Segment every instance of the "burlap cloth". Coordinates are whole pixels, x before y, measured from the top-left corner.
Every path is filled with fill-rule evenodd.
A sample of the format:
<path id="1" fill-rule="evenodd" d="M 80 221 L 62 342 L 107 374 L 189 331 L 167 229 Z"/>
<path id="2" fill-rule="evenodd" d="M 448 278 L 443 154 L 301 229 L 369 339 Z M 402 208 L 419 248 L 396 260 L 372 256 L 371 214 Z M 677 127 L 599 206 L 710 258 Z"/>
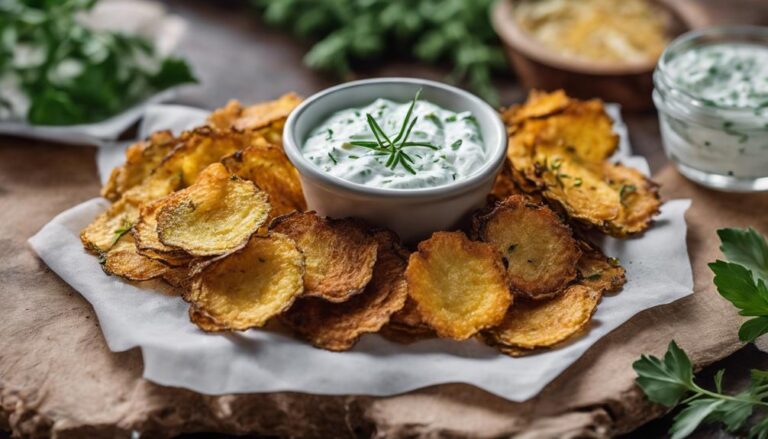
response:
<path id="1" fill-rule="evenodd" d="M 630 364 L 642 353 L 662 354 L 671 338 L 677 340 L 699 367 L 727 356 L 740 347 L 736 336 L 741 317 L 715 292 L 707 263 L 719 257 L 717 227 L 753 225 L 763 232 L 768 232 L 768 197 L 761 195 L 725 195 L 693 186 L 668 167 L 657 176 L 666 198 L 691 197 L 694 201 L 687 215 L 689 230 L 688 243 L 695 274 L 695 294 L 677 302 L 643 312 L 606 337 L 534 399 L 524 403 L 512 403 L 466 385 L 442 385 L 394 397 L 378 398 L 358 396 L 314 396 L 294 393 L 205 396 L 186 390 L 159 386 L 141 379 L 142 363 L 140 350 L 112 354 L 107 348 L 90 305 L 43 264 L 28 247 L 25 241 L 58 213 L 99 193 L 92 149 L 50 146 L 6 139 L 0 140 L 0 385 L 0 429 L 9 429 L 20 436 L 72 438 L 128 437 L 133 429 L 143 432 L 142 437 L 166 437 L 184 432 L 205 431 L 312 437 L 376 436 L 381 437 L 445 436 L 460 437 L 497 437 L 518 433 L 522 437 L 601 437 L 627 432 L 662 412 L 648 403 L 633 384 L 634 374 Z"/>

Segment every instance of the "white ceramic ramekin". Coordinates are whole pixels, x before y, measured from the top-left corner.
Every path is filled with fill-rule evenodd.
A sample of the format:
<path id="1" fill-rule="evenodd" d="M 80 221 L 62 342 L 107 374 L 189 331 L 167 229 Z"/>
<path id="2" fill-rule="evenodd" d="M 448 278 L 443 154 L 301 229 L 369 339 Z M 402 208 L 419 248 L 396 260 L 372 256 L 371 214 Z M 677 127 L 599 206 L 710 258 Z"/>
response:
<path id="1" fill-rule="evenodd" d="M 408 244 L 425 238 L 435 231 L 453 229 L 474 210 L 482 206 L 504 161 L 507 143 L 505 127 L 496 111 L 479 98 L 463 90 L 437 82 L 410 78 L 380 78 L 350 82 L 324 90 L 310 97 L 292 112 L 284 126 L 283 141 L 285 152 L 299 172 L 308 207 L 322 215 L 336 218 L 355 217 L 364 219 L 374 224 L 392 229 Z M 386 98 L 401 102 L 408 102 L 420 88 L 421 98 L 455 112 L 470 111 L 477 120 L 487 152 L 487 161 L 474 175 L 451 184 L 432 188 L 394 189 L 370 187 L 327 174 L 302 155 L 302 147 L 310 131 L 336 111 L 366 105 L 378 98 Z"/>

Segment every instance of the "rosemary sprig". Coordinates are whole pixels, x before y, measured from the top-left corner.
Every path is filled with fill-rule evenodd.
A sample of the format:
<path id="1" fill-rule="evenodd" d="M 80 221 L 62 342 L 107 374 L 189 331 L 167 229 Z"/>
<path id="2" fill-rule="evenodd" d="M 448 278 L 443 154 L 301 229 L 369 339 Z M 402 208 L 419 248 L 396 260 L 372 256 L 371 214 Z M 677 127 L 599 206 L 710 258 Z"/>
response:
<path id="1" fill-rule="evenodd" d="M 394 138 L 390 138 L 384 131 L 373 116 L 369 113 L 366 114 L 366 119 L 375 141 L 351 141 L 350 145 L 371 149 L 379 154 L 388 156 L 386 161 L 385 166 L 393 170 L 399 165 L 401 166 L 408 172 L 415 175 L 417 171 L 411 166 L 415 160 L 403 150 L 406 148 L 413 147 L 423 147 L 438 151 L 438 147 L 426 142 L 409 142 L 408 138 L 419 117 L 412 117 L 414 108 L 422 90 L 418 90 L 411 103 L 398 133 Z"/>

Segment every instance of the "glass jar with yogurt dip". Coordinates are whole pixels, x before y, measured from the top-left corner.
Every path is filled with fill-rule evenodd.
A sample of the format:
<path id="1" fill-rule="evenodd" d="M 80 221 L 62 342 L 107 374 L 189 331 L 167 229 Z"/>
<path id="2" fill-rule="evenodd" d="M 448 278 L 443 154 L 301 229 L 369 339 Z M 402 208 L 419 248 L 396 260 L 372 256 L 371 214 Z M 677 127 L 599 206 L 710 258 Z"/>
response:
<path id="1" fill-rule="evenodd" d="M 476 209 L 483 206 L 506 156 L 506 129 L 497 112 L 481 99 L 463 90 L 433 81 L 411 78 L 377 78 L 346 83 L 320 92 L 307 99 L 291 113 L 284 128 L 283 142 L 286 155 L 298 170 L 308 207 L 322 215 L 335 218 L 354 217 L 393 230 L 407 243 L 414 243 L 429 237 L 434 231 L 455 229 Z"/>
<path id="2" fill-rule="evenodd" d="M 768 27 L 737 26 L 711 28 L 687 33 L 671 43 L 661 57 L 654 73 L 654 102 L 658 110 L 662 140 L 666 154 L 682 174 L 693 181 L 712 188 L 729 191 L 768 191 Z"/>

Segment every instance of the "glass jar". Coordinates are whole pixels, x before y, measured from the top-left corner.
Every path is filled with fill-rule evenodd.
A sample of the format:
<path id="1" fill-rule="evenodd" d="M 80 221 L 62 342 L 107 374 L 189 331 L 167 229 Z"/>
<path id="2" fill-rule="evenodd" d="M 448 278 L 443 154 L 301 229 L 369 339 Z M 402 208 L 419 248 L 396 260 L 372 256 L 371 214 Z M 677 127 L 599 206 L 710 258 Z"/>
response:
<path id="1" fill-rule="evenodd" d="M 662 55 L 655 70 L 653 99 L 659 114 L 661 136 L 666 154 L 684 176 L 702 185 L 721 190 L 747 192 L 768 190 L 768 75 L 751 78 L 748 83 L 750 95 L 737 95 L 745 90 L 742 73 L 742 84 L 732 82 L 731 69 L 739 70 L 742 66 L 727 63 L 728 58 L 713 58 L 726 65 L 720 67 L 720 73 L 711 64 L 709 72 L 714 72 L 712 77 L 699 76 L 718 97 L 726 95 L 740 96 L 738 105 L 730 101 L 737 99 L 713 99 L 704 92 L 692 91 L 685 81 L 701 72 L 689 69 L 700 54 L 713 53 L 700 50 L 709 46 L 719 45 L 719 50 L 754 50 L 757 55 L 768 58 L 768 28 L 750 26 L 713 27 L 687 33 L 673 41 Z M 758 65 L 758 72 L 768 72 L 768 65 Z M 706 68 L 711 59 L 702 59 L 700 65 Z M 681 70 L 689 77 L 681 78 Z M 727 78 L 719 85 L 718 78 Z M 767 97 L 762 101 L 763 90 Z"/>

